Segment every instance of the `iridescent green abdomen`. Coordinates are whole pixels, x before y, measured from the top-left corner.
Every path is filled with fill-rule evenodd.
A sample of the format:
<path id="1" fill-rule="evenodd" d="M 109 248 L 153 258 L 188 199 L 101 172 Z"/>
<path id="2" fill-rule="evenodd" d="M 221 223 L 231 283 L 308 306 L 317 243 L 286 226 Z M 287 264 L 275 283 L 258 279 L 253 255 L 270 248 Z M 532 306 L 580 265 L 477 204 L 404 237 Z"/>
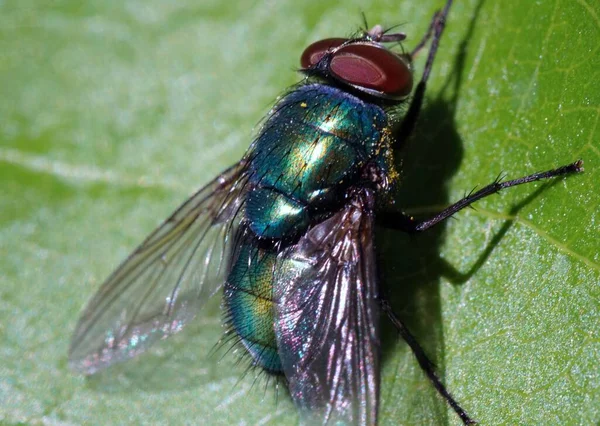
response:
<path id="1" fill-rule="evenodd" d="M 224 303 L 227 314 L 227 322 L 232 325 L 243 344 L 259 366 L 272 373 L 281 373 L 281 365 L 277 351 L 276 340 L 273 322 L 272 277 L 276 255 L 261 249 L 246 241 L 238 250 L 237 259 L 231 270 L 224 288 Z"/>
<path id="2" fill-rule="evenodd" d="M 252 183 L 255 188 L 248 196 L 245 213 L 250 227 L 256 235 L 271 238 L 282 238 L 294 236 L 306 230 L 315 211 L 331 211 L 349 183 L 355 181 L 365 162 L 373 159 L 389 142 L 389 127 L 387 115 L 379 106 L 367 103 L 354 96 L 334 87 L 321 84 L 303 85 L 290 92 L 275 106 L 253 146 L 250 166 Z"/>

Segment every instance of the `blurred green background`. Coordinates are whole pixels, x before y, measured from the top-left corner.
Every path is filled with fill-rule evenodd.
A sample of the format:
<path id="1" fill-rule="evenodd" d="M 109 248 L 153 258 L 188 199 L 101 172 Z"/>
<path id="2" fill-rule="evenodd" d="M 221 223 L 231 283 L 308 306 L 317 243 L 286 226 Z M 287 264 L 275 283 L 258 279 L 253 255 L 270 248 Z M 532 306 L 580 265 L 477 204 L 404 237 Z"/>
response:
<path id="1" fill-rule="evenodd" d="M 349 35 L 361 25 L 363 10 L 371 23 L 396 24 L 407 34 L 406 49 L 415 45 L 442 1 L 185 1 L 8 1 L 0 2 L 0 417 L 2 424 L 139 424 L 143 423 L 279 425 L 298 423 L 290 398 L 255 371 L 245 374 L 246 364 L 224 349 L 209 354 L 222 333 L 218 300 L 214 301 L 190 328 L 140 358 L 88 379 L 71 374 L 67 367 L 67 345 L 81 309 L 114 267 L 163 219 L 192 192 L 242 156 L 252 137 L 252 129 L 285 87 L 299 80 L 295 72 L 303 47 L 320 38 Z M 377 234 L 385 290 L 433 359 L 452 392 L 471 415 L 485 425 L 545 424 L 588 425 L 600 422 L 600 238 L 600 130 L 600 6 L 591 0 L 530 2 L 464 0 L 455 3 L 434 69 L 423 119 L 404 161 L 404 182 L 396 198 L 397 206 L 418 215 L 434 212 L 505 171 L 510 179 L 584 158 L 587 172 L 549 185 L 531 184 L 489 198 L 429 233 L 414 237 L 383 230 Z M 385 330 L 380 424 L 432 425 L 460 423 L 434 392 L 404 343 Z"/>

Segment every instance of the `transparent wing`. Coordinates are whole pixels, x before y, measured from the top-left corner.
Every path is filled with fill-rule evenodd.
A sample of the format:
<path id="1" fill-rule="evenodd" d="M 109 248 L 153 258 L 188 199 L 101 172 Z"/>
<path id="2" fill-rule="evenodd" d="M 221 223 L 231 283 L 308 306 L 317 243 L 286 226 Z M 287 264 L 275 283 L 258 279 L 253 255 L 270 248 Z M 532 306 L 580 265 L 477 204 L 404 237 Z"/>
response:
<path id="1" fill-rule="evenodd" d="M 365 190 L 356 195 L 342 211 L 313 228 L 295 245 L 280 253 L 275 278 L 274 294 L 276 303 L 275 326 L 279 353 L 292 397 L 308 424 L 326 424 L 373 425 L 377 422 L 379 387 L 379 306 L 377 300 L 376 270 L 373 243 L 373 197 L 371 191 Z"/>
<path id="2" fill-rule="evenodd" d="M 242 161 L 229 169 L 190 198 L 141 244 L 117 269 L 107 280 L 87 305 L 80 318 L 73 336 L 69 353 L 69 362 L 72 369 L 87 374 L 92 374 L 110 365 L 133 357 L 146 350 L 152 343 L 180 331 L 182 327 L 192 320 L 202 305 L 224 282 L 228 256 L 238 222 L 236 216 L 241 207 L 247 179 L 246 163 Z"/>

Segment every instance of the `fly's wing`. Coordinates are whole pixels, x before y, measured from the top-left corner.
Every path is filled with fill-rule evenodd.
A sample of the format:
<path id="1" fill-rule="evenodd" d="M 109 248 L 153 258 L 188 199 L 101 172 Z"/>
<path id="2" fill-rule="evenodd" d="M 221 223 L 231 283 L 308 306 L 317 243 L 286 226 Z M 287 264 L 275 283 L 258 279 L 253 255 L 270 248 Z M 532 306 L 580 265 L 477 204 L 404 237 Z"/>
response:
<path id="1" fill-rule="evenodd" d="M 69 353 L 69 362 L 72 369 L 85 374 L 92 374 L 110 365 L 133 357 L 146 350 L 152 343 L 176 333 L 192 320 L 203 303 L 223 284 L 234 233 L 238 222 L 235 218 L 242 204 L 247 180 L 246 163 L 242 161 L 229 169 L 194 195 L 145 240 L 117 269 L 107 280 L 87 305 L 80 318 L 73 336 Z"/>
<path id="2" fill-rule="evenodd" d="M 309 424 L 332 424 L 375 425 L 377 420 L 380 375 L 379 368 L 379 307 L 377 299 L 376 269 L 373 242 L 373 196 L 371 190 L 363 190 L 348 203 L 343 210 L 313 228 L 294 245 L 279 254 L 274 288 L 276 318 L 275 323 L 278 351 L 293 400 Z"/>

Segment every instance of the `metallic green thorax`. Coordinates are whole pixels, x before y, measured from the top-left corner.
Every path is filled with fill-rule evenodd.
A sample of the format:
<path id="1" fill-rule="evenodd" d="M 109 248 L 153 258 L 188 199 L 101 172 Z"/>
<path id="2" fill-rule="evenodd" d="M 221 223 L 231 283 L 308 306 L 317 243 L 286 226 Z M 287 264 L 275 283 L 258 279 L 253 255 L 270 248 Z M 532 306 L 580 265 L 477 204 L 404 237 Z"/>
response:
<path id="1" fill-rule="evenodd" d="M 304 233 L 313 222 L 339 208 L 349 187 L 361 184 L 365 164 L 374 163 L 387 177 L 394 174 L 391 155 L 390 123 L 387 113 L 381 108 L 334 87 L 322 84 L 309 84 L 297 87 L 282 98 L 273 109 L 246 157 L 250 160 L 250 190 L 246 202 L 243 232 L 252 235 L 255 241 L 244 237 L 245 242 L 238 252 L 227 280 L 224 299 L 230 322 L 257 364 L 271 372 L 281 372 L 274 331 L 272 292 L 276 249 L 259 249 L 256 237 L 277 240 L 288 240 Z"/>
<path id="2" fill-rule="evenodd" d="M 378 106 L 364 102 L 356 97 L 336 88 L 319 84 L 303 85 L 286 95 L 274 108 L 252 148 L 250 170 L 252 183 L 257 188 L 249 194 L 246 206 L 246 217 L 253 232 L 258 236 L 272 238 L 282 238 L 305 232 L 316 211 L 328 212 L 337 207 L 348 186 L 357 183 L 364 164 L 370 160 L 379 160 L 379 152 L 389 153 L 389 126 L 387 114 Z M 380 165 L 386 169 L 390 168 L 389 163 Z"/>

